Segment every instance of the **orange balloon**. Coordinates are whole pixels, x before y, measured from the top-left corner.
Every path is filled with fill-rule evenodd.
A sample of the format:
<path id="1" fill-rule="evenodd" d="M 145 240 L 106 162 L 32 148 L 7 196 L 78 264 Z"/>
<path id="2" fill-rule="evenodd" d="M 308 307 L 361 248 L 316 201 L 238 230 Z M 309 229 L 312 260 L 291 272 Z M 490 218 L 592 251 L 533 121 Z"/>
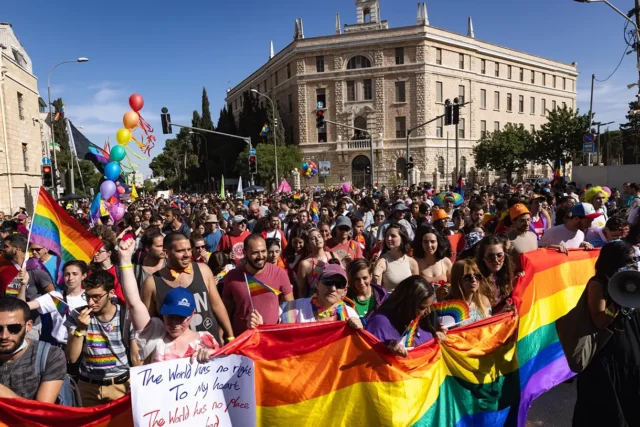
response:
<path id="1" fill-rule="evenodd" d="M 123 121 L 124 127 L 131 130 L 137 126 L 139 122 L 139 114 L 134 111 L 129 111 L 123 115 Z"/>

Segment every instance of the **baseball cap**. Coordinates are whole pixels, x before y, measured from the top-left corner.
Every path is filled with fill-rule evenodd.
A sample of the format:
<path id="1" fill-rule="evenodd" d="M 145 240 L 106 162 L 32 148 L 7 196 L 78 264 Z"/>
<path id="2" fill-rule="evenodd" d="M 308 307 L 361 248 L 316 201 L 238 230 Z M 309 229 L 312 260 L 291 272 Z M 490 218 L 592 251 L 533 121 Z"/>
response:
<path id="1" fill-rule="evenodd" d="M 240 215 L 237 215 L 232 218 L 231 223 L 232 225 L 239 224 L 243 222 L 248 222 L 246 218 L 244 216 Z"/>
<path id="2" fill-rule="evenodd" d="M 392 206 L 392 213 L 399 211 L 407 211 L 408 209 L 408 207 L 401 201 L 399 201 Z"/>
<path id="3" fill-rule="evenodd" d="M 531 214 L 527 207 L 523 204 L 519 203 L 517 203 L 510 208 L 509 213 L 511 219 L 513 220 L 522 215 L 527 214 Z"/>
<path id="4" fill-rule="evenodd" d="M 188 317 L 192 315 L 195 309 L 195 299 L 192 293 L 188 290 L 178 286 L 167 293 L 163 301 L 160 312 L 161 315 L 176 315 L 186 317 Z"/>
<path id="5" fill-rule="evenodd" d="M 206 223 L 218 223 L 218 220 L 216 215 L 214 214 L 208 214 L 206 218 L 205 224 Z"/>
<path id="6" fill-rule="evenodd" d="M 347 280 L 346 273 L 342 266 L 338 264 L 326 264 L 323 269 L 320 275 L 320 280 L 321 280 L 335 276 L 339 276 L 343 277 L 346 282 Z"/>
<path id="7" fill-rule="evenodd" d="M 450 217 L 449 216 L 444 209 L 439 209 L 432 212 L 432 222 L 443 219 L 447 219 Z"/>
<path id="8" fill-rule="evenodd" d="M 578 203 L 572 207 L 571 213 L 573 217 L 578 217 L 583 218 L 594 219 L 604 214 L 596 211 L 592 204 L 588 203 Z"/>
<path id="9" fill-rule="evenodd" d="M 348 217 L 344 216 L 339 216 L 336 221 L 335 224 L 335 228 L 338 228 L 342 226 L 348 226 L 351 230 L 352 226 L 352 223 L 350 219 Z"/>

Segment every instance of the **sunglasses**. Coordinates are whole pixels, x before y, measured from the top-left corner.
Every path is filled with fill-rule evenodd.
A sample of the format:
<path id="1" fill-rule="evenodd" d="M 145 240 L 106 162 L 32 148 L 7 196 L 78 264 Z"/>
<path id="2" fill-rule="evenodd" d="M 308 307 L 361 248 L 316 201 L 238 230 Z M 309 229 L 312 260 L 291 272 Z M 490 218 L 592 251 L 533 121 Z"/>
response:
<path id="1" fill-rule="evenodd" d="M 342 226 L 338 227 L 339 232 L 340 231 L 347 232 L 351 230 L 351 228 L 347 226 Z"/>
<path id="2" fill-rule="evenodd" d="M 330 287 L 334 287 L 337 289 L 344 289 L 347 287 L 347 283 L 343 281 L 337 281 L 330 279 L 324 279 L 326 280 L 322 280 L 322 282 L 325 286 Z"/>
<path id="3" fill-rule="evenodd" d="M 5 327 L 9 334 L 14 335 L 16 335 L 21 332 L 21 331 L 25 325 L 26 324 L 11 324 L 7 325 L 0 325 L 0 334 L 4 334 L 5 329 Z"/>
<path id="4" fill-rule="evenodd" d="M 490 260 L 501 260 L 504 258 L 505 254 L 502 252 L 500 253 L 493 253 L 487 254 L 485 255 L 485 259 Z"/>
<path id="5" fill-rule="evenodd" d="M 195 246 L 196 251 L 197 250 L 201 250 L 206 248 L 206 246 L 202 245 L 204 246 Z"/>
<path id="6" fill-rule="evenodd" d="M 479 282 L 480 281 L 484 278 L 483 277 L 481 274 L 467 274 L 463 276 L 463 280 L 470 282 L 473 282 L 474 280 L 474 279 Z"/>
<path id="7" fill-rule="evenodd" d="M 34 252 L 39 252 L 43 250 L 44 249 L 46 248 L 33 248 L 33 247 L 29 249 Z"/>

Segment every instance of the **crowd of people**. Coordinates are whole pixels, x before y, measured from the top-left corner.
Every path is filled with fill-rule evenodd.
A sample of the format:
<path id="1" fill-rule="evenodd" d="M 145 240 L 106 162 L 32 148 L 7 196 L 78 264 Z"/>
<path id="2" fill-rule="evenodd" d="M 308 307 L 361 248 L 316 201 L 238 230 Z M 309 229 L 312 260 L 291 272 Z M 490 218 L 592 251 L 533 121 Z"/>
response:
<path id="1" fill-rule="evenodd" d="M 613 303 L 607 292 L 607 281 L 621 267 L 637 264 L 637 245 L 640 239 L 640 186 L 628 182 L 621 191 L 595 186 L 578 189 L 574 184 L 537 186 L 469 187 L 462 198 L 458 193 L 434 190 L 427 183 L 419 186 L 354 190 L 310 188 L 293 194 L 260 194 L 223 200 L 217 195 L 173 195 L 169 199 L 147 196 L 129 204 L 125 217 L 115 223 L 108 215 L 91 225 L 85 208 L 69 212 L 104 242 L 89 265 L 78 260 L 65 263 L 59 274 L 57 257 L 44 247 L 27 241 L 29 219 L 24 210 L 9 218 L 0 213 L 4 263 L 0 273 L 0 397 L 19 397 L 52 403 L 69 404 L 74 383 L 79 391 L 74 399 L 87 407 L 107 403 L 129 393 L 129 367 L 186 357 L 205 363 L 220 348 L 247 330 L 264 324 L 341 321 L 356 329 L 364 328 L 384 343 L 392 354 L 404 358 L 412 348 L 433 339 L 445 340 L 448 332 L 432 308 L 435 301 L 461 300 L 468 305 L 470 316 L 459 327 L 514 308 L 511 297 L 517 278 L 524 274 L 520 255 L 543 247 L 558 252 L 602 248 L 594 277 L 587 287 L 593 323 L 601 328 L 614 328 L 616 334 L 578 380 L 578 420 L 625 420 L 640 426 L 640 412 L 633 400 L 640 390 L 640 316 Z M 274 289 L 251 297 L 248 276 Z M 605 382 L 607 399 L 600 399 Z M 60 311 L 61 301 L 69 307 Z"/>

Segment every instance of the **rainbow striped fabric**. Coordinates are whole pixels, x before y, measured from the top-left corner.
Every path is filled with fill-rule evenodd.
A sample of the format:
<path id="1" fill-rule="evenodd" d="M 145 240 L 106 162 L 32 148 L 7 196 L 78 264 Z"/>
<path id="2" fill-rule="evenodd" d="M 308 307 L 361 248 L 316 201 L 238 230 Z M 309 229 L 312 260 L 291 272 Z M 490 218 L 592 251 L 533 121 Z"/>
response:
<path id="1" fill-rule="evenodd" d="M 402 336 L 402 341 L 406 349 L 407 348 L 411 348 L 415 346 L 415 337 L 417 333 L 418 329 L 419 322 L 422 316 L 417 316 L 409 325 L 406 331 Z"/>
<path id="2" fill-rule="evenodd" d="M 575 305 L 594 270 L 594 264 L 599 252 L 571 251 L 569 256 L 546 250 L 539 250 L 523 256 L 525 275 L 516 285 L 514 296 L 520 315 L 505 313 L 450 331 L 443 345 L 433 340 L 412 350 L 407 358 L 398 358 L 392 355 L 369 333 L 352 329 L 343 322 L 321 322 L 291 325 L 269 325 L 248 331 L 220 350 L 220 354 L 240 354 L 250 357 L 255 362 L 257 417 L 259 426 L 299 425 L 302 419 L 305 425 L 376 426 L 525 426 L 528 409 L 533 399 L 545 391 L 572 376 L 555 332 L 555 322 Z M 0 426 L 54 426 L 64 421 L 66 426 L 94 425 L 120 427 L 133 427 L 129 395 L 102 407 L 84 409 L 40 404 L 30 401 L 0 398 Z"/>
<path id="3" fill-rule="evenodd" d="M 442 317 L 447 316 L 454 318 L 454 323 L 458 324 L 470 318 L 470 314 L 469 307 L 465 301 L 457 299 L 459 300 L 449 300 L 433 304 L 434 310 L 438 316 Z"/>
<path id="4" fill-rule="evenodd" d="M 314 223 L 318 223 L 320 222 L 319 211 L 317 203 L 314 200 L 311 205 L 310 212 L 312 220 Z"/>
<path id="5" fill-rule="evenodd" d="M 102 241 L 91 233 L 77 221 L 70 216 L 51 196 L 42 186 L 39 193 L 31 228 L 30 241 L 48 249 L 58 256 L 59 271 L 68 260 L 81 260 L 89 263 L 94 255 L 102 245 Z M 63 282 L 63 275 L 60 270 L 59 283 Z"/>
<path id="6" fill-rule="evenodd" d="M 281 293 L 280 291 L 269 286 L 263 283 L 257 279 L 249 275 L 245 275 L 246 281 L 251 297 L 253 297 L 270 292 L 276 295 L 280 295 Z"/>
<path id="7" fill-rule="evenodd" d="M 58 312 L 61 316 L 65 316 L 68 314 L 69 310 L 69 306 L 62 300 L 61 300 L 53 295 L 50 294 L 50 298 L 51 297 L 55 307 Z"/>

